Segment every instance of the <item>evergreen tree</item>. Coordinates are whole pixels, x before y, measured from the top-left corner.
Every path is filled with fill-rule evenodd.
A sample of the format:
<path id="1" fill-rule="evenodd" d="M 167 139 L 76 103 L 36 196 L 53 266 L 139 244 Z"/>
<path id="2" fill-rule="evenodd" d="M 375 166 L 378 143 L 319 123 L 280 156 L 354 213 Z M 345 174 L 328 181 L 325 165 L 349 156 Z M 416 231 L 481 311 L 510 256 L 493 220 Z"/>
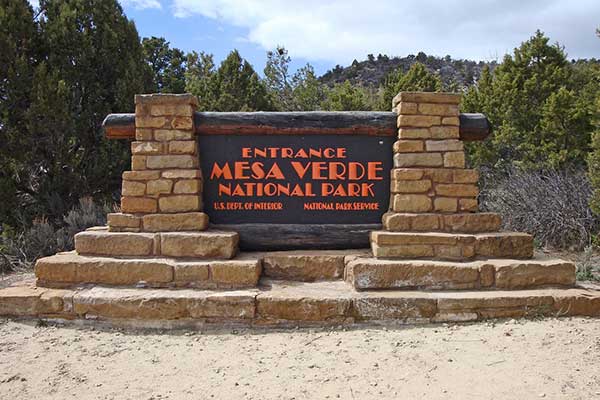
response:
<path id="1" fill-rule="evenodd" d="M 32 8 L 26 0 L 0 0 L 0 144 L 0 203 L 0 225 L 9 223 L 14 224 L 19 218 L 19 209 L 22 203 L 21 196 L 34 194 L 35 189 L 21 183 L 23 180 L 27 181 L 30 171 L 27 167 L 31 154 L 28 150 L 31 142 L 27 129 L 28 110 L 32 99 L 31 87 L 34 77 L 35 68 L 40 58 L 40 37 Z"/>
<path id="2" fill-rule="evenodd" d="M 184 93 L 186 84 L 185 77 L 187 56 L 178 48 L 171 48 L 169 43 L 163 38 L 152 37 L 150 38 L 144 38 L 142 42 L 145 58 L 152 71 L 152 78 L 153 92 L 170 93 Z"/>
<path id="3" fill-rule="evenodd" d="M 293 89 L 290 75 L 289 74 L 289 64 L 292 59 L 288 56 L 288 52 L 284 47 L 278 46 L 275 51 L 267 51 L 267 61 L 264 69 L 265 81 L 266 87 L 273 98 L 275 107 L 279 110 L 295 110 L 293 95 Z"/>
<path id="4" fill-rule="evenodd" d="M 527 168 L 563 168 L 569 166 L 582 166 L 585 161 L 585 154 L 588 150 L 590 139 L 593 98 L 588 94 L 592 92 L 581 85 L 580 80 L 574 78 L 574 67 L 568 63 L 563 48 L 556 44 L 550 45 L 547 37 L 537 30 L 536 34 L 515 50 L 513 55 L 506 55 L 502 64 L 495 69 L 493 76 L 483 74 L 476 88 L 470 89 L 465 96 L 462 108 L 468 112 L 484 112 L 492 122 L 494 133 L 490 140 L 470 146 L 471 161 L 476 165 L 502 166 L 512 164 Z"/>
<path id="5" fill-rule="evenodd" d="M 200 108 L 213 111 L 264 111 L 273 110 L 274 106 L 264 83 L 259 77 L 249 62 L 243 59 L 236 49 L 229 54 L 216 71 L 212 72 L 212 67 L 205 62 L 212 62 L 212 57 L 207 57 L 199 63 L 196 59 L 196 65 L 192 66 L 187 75 L 187 89 L 200 98 Z"/>
<path id="6" fill-rule="evenodd" d="M 121 8 L 115 0 L 41 0 L 37 23 L 30 8 L 23 23 L 38 30 L 39 46 L 37 61 L 28 58 L 27 62 L 32 68 L 26 79 L 8 74 L 7 85 L 29 85 L 22 101 L 25 110 L 18 125 L 3 117 L 1 125 L 13 136 L 17 135 L 19 139 L 3 142 L 3 163 L 10 166 L 8 174 L 20 206 L 18 211 L 26 221 L 36 216 L 46 216 L 56 222 L 84 196 L 104 197 L 119 189 L 121 172 L 126 168 L 129 157 L 126 143 L 106 141 L 101 130 L 101 122 L 106 115 L 112 112 L 133 111 L 133 95 L 145 91 L 144 80 L 148 71 L 144 62 L 142 47 L 134 25 L 124 16 Z M 1 217 L 14 225 L 19 217 L 13 214 Z M 27 50 L 27 45 L 23 43 L 16 46 L 22 51 Z M 13 71 L 19 62 L 18 57 L 14 59 Z M 12 35 L 23 31 L 11 29 Z M 13 12 L 12 20 L 18 21 Z M 11 8 L 4 6 L 3 11 Z"/>
<path id="7" fill-rule="evenodd" d="M 358 86 L 354 86 L 348 81 L 343 82 L 345 83 L 336 84 L 326 92 L 325 100 L 322 102 L 321 107 L 323 110 L 334 111 L 367 111 L 371 109 L 368 96 L 365 89 Z"/>
<path id="8" fill-rule="evenodd" d="M 314 69 L 310 64 L 307 64 L 296 72 L 292 78 L 294 110 L 301 111 L 314 111 L 320 109 L 321 104 L 325 98 L 325 90 L 323 85 L 319 81 L 315 74 Z"/>
<path id="9" fill-rule="evenodd" d="M 216 72 L 213 55 L 202 52 L 198 54 L 194 51 L 188 54 L 187 63 L 188 68 L 185 74 L 185 80 L 186 84 L 185 91 L 196 95 L 199 99 L 199 104 L 198 109 L 204 111 L 215 110 L 215 106 L 217 99 L 217 90 L 215 86 L 216 81 L 215 76 Z"/>
<path id="10" fill-rule="evenodd" d="M 386 76 L 380 89 L 382 95 L 378 107 L 381 110 L 388 111 L 392 106 L 392 100 L 400 91 L 415 91 L 434 92 L 442 90 L 442 83 L 439 77 L 428 71 L 426 67 L 418 61 L 411 66 L 405 74 L 400 67 Z"/>

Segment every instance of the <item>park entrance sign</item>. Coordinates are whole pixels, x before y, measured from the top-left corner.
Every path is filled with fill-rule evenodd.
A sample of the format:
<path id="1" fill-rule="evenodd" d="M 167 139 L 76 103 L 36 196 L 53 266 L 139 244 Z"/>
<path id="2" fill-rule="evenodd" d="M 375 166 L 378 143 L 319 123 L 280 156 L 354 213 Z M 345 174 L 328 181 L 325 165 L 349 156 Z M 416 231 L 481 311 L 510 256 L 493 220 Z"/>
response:
<path id="1" fill-rule="evenodd" d="M 393 167 L 393 154 L 390 150 L 397 139 L 397 113 L 391 112 L 195 112 L 194 120 L 199 159 L 203 177 L 203 209 L 214 227 L 234 230 L 240 234 L 240 246 L 245 249 L 336 248 L 368 247 L 368 232 L 380 228 L 383 214 L 388 211 L 390 199 L 390 172 Z M 131 137 L 135 134 L 134 115 L 112 114 L 105 122 L 107 136 L 116 138 Z M 461 114 L 463 140 L 473 140 L 486 135 L 489 127 L 484 116 L 476 114 Z"/>
<path id="2" fill-rule="evenodd" d="M 459 114 L 460 94 L 403 92 L 394 97 L 392 112 L 362 112 L 242 113 L 196 112 L 198 101 L 193 95 L 155 94 L 135 96 L 136 114 L 109 114 L 104 123 L 108 138 L 131 138 L 131 169 L 123 173 L 120 211 L 107 214 L 107 226 L 90 228 L 74 236 L 75 250 L 36 261 L 36 287 L 0 289 L 0 314 L 45 318 L 102 320 L 167 327 L 233 323 L 254 326 L 338 325 L 366 321 L 443 322 L 532 315 L 600 315 L 600 293 L 575 287 L 575 264 L 560 259 L 535 258 L 532 235 L 502 230 L 500 214 L 478 211 L 478 172 L 465 164 L 464 140 L 485 139 L 490 129 L 484 115 Z"/>
<path id="3" fill-rule="evenodd" d="M 265 222 L 281 224 L 351 224 L 357 222 L 378 224 L 388 207 L 389 197 L 389 172 L 392 162 L 391 152 L 387 151 L 393 143 L 393 138 L 362 135 L 333 136 L 267 135 L 246 136 L 242 135 L 204 136 L 199 146 L 202 169 L 206 172 L 204 188 L 204 209 L 213 223 L 224 224 L 260 223 Z"/>

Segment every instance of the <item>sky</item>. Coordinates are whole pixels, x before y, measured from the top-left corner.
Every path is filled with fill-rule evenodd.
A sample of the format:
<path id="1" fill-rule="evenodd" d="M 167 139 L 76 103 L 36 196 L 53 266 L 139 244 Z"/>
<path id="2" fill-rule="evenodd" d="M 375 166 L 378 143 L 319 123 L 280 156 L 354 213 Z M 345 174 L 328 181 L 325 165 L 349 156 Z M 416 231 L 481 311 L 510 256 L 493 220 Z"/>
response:
<path id="1" fill-rule="evenodd" d="M 363 60 L 370 53 L 404 56 L 422 51 L 429 55 L 489 61 L 498 60 L 540 29 L 553 41 L 564 45 L 569 58 L 600 58 L 600 39 L 595 34 L 595 29 L 600 26 L 600 0 L 443 0 L 174 0 L 120 0 L 127 16 L 135 21 L 140 36 L 163 36 L 174 46 L 187 51 L 196 50 L 214 54 L 216 60 L 222 60 L 234 47 L 262 73 L 267 51 L 279 45 L 286 46 L 293 61 L 292 69 L 310 62 L 320 75 L 337 64 L 348 66 L 354 59 Z"/>

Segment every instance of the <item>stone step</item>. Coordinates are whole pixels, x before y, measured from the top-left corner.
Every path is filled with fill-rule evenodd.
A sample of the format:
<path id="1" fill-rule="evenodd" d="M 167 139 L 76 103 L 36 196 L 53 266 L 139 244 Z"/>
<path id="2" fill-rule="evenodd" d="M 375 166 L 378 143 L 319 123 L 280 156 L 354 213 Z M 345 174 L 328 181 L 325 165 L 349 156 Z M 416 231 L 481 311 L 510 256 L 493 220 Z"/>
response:
<path id="1" fill-rule="evenodd" d="M 469 262 L 417 260 L 393 260 L 362 257 L 353 259 L 346 264 L 345 279 L 348 283 L 358 290 L 389 289 L 453 290 L 492 288 L 506 290 L 525 289 L 549 286 L 560 286 L 569 287 L 575 285 L 576 275 L 576 266 L 571 262 L 558 259 L 540 259 L 524 260 L 496 259 L 480 260 Z"/>
<path id="2" fill-rule="evenodd" d="M 531 316 L 600 316 L 600 285 L 563 289 L 548 289 L 508 291 L 421 292 L 417 291 L 377 291 L 357 292 L 342 281 L 307 283 L 263 280 L 258 289 L 218 291 L 187 289 L 137 289 L 133 288 L 85 287 L 68 290 L 36 287 L 30 283 L 23 283 L 0 290 L 0 316 L 71 320 L 76 319 L 113 324 L 119 326 L 149 326 L 167 328 L 212 324 L 227 325 L 233 323 L 254 326 L 284 326 L 350 324 L 363 322 L 394 323 L 420 323 L 481 320 L 488 318 L 515 318 Z"/>
<path id="3" fill-rule="evenodd" d="M 248 288 L 257 286 L 261 271 L 261 259 L 246 255 L 241 255 L 231 260 L 184 259 L 177 258 L 147 257 L 123 258 L 79 255 L 75 252 L 67 252 L 39 259 L 36 263 L 35 270 L 38 286 L 61 287 L 66 287 L 78 284 L 96 284 L 122 286 L 168 287 L 189 287 L 209 289 L 238 288 Z"/>
<path id="4" fill-rule="evenodd" d="M 345 262 L 356 257 L 362 257 L 370 255 L 370 250 L 365 249 L 363 250 L 317 250 L 279 251 L 259 253 L 248 253 L 258 258 L 262 258 L 263 270 L 263 276 L 275 279 L 285 280 L 310 282 L 324 280 L 336 280 L 343 279 L 344 274 Z"/>
<path id="5" fill-rule="evenodd" d="M 237 232 L 231 232 L 212 230 L 197 232 L 169 232 L 151 233 L 129 232 L 109 232 L 107 228 L 92 228 L 75 235 L 75 250 L 82 255 L 119 256 L 155 256 L 180 257 L 230 259 L 236 255 L 239 238 Z"/>
<path id="6" fill-rule="evenodd" d="M 451 214 L 427 213 L 404 213 L 388 212 L 383 215 L 382 221 L 384 230 L 399 232 L 441 232 L 472 233 L 495 232 L 499 230 L 501 225 L 501 217 L 496 213 L 455 213 Z"/>
<path id="7" fill-rule="evenodd" d="M 431 232 L 404 232 L 372 231 L 371 236 L 371 247 L 374 256 L 378 258 L 421 259 L 456 260 L 470 260 L 478 258 L 503 258 L 526 259 L 533 257 L 533 237 L 527 233 L 504 232 L 469 234 Z"/>

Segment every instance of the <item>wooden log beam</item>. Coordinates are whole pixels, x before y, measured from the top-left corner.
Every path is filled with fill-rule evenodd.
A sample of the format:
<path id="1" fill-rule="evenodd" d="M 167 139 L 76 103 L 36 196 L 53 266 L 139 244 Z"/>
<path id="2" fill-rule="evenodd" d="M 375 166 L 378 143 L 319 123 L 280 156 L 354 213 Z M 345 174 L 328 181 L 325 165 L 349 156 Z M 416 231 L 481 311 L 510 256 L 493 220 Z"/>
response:
<path id="1" fill-rule="evenodd" d="M 195 127 L 197 135 L 226 135 L 230 134 L 241 135 L 277 134 L 314 135 L 334 134 L 353 135 L 395 136 L 397 132 L 396 122 L 397 116 L 394 112 L 360 112 L 353 111 L 349 112 L 195 112 Z M 103 122 L 103 128 L 108 139 L 135 139 L 135 114 L 109 114 Z M 489 122 L 483 114 L 460 114 L 460 139 L 466 141 L 484 140 L 491 133 L 491 127 Z"/>

